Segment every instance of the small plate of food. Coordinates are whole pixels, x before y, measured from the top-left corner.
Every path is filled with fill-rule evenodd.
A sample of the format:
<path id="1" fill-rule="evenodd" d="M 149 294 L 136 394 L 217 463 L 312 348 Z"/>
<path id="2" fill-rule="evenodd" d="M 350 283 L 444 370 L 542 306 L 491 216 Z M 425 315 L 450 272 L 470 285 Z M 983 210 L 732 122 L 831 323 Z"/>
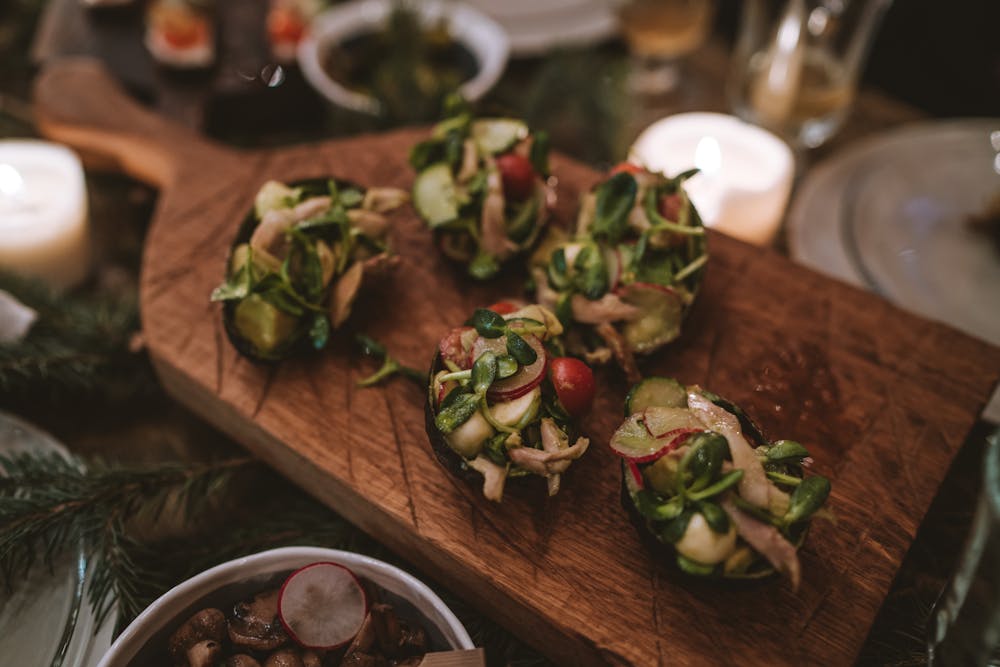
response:
<path id="1" fill-rule="evenodd" d="M 540 476 L 546 480 L 548 495 L 555 495 L 570 464 L 586 452 L 590 441 L 579 434 L 578 422 L 589 412 L 596 388 L 591 369 L 580 361 L 563 355 L 560 338 L 563 329 L 556 316 L 542 306 L 504 301 L 476 311 L 466 325 L 450 330 L 442 339 L 430 370 L 426 413 L 426 426 L 431 446 L 439 461 L 450 471 L 482 484 L 484 497 L 500 503 L 508 479 Z"/>
<path id="2" fill-rule="evenodd" d="M 335 105 L 358 112 L 412 121 L 436 117 L 445 96 L 456 91 L 469 100 L 478 100 L 499 80 L 507 61 L 509 49 L 506 33 L 496 22 L 484 13 L 461 3 L 428 0 L 417 3 L 401 3 L 390 0 L 356 0 L 331 7 L 314 18 L 298 49 L 298 62 L 307 81 L 322 95 Z"/>
<path id="3" fill-rule="evenodd" d="M 640 378 L 634 355 L 651 353 L 680 336 L 682 322 L 697 296 L 708 257 L 704 225 L 682 185 L 695 171 L 685 172 L 671 178 L 628 163 L 621 163 L 583 199 L 573 235 L 554 227 L 532 256 L 531 262 L 536 301 L 553 310 L 566 327 L 566 350 L 594 365 L 616 360 L 632 383 Z"/>
<path id="4" fill-rule="evenodd" d="M 213 667 L 221 663 L 240 667 L 281 666 L 318 667 L 324 664 L 416 665 L 430 652 L 475 648 L 463 625 L 434 592 L 413 576 L 380 560 L 349 552 L 313 547 L 287 547 L 263 552 L 218 565 L 174 587 L 143 611 L 118 637 L 98 667 L 139 667 L 179 665 L 186 667 Z"/>
<path id="5" fill-rule="evenodd" d="M 241 354 L 258 361 L 278 361 L 304 348 L 323 349 L 333 331 L 346 321 L 365 277 L 380 272 L 394 262 L 388 246 L 388 220 L 385 215 L 408 200 L 405 192 L 392 188 L 361 188 L 348 182 L 331 179 L 309 179 L 287 185 L 273 180 L 265 183 L 257 193 L 253 207 L 237 233 L 228 260 L 225 281 L 213 291 L 210 299 L 224 303 L 223 318 L 228 338 Z"/>
<path id="6" fill-rule="evenodd" d="M 433 231 L 439 247 L 447 257 L 467 267 L 467 273 L 475 279 L 484 280 L 493 277 L 504 264 L 527 252 L 537 242 L 549 217 L 556 193 L 549 183 L 548 137 L 545 133 L 532 131 L 523 121 L 512 118 L 475 118 L 460 100 L 454 100 L 447 117 L 434 127 L 430 138 L 414 146 L 409 159 L 417 174 L 413 189 L 414 206 L 421 217 Z"/>
<path id="7" fill-rule="evenodd" d="M 201 69 L 211 66 L 215 59 L 215 23 L 209 8 L 209 3 L 192 0 L 155 0 L 146 10 L 146 24 L 145 45 L 155 60 L 165 66 L 177 69 Z"/>
<path id="8" fill-rule="evenodd" d="M 691 576 L 731 579 L 757 579 L 781 571 L 797 589 L 802 574 L 797 552 L 804 540 L 811 520 L 826 513 L 823 507 L 830 492 L 830 482 L 823 476 L 806 474 L 812 461 L 804 446 L 791 440 L 768 441 L 750 417 L 738 406 L 698 386 L 684 386 L 672 378 L 649 377 L 633 387 L 626 400 L 626 419 L 611 437 L 610 447 L 620 456 L 623 480 L 622 499 L 627 513 L 652 551 Z"/>

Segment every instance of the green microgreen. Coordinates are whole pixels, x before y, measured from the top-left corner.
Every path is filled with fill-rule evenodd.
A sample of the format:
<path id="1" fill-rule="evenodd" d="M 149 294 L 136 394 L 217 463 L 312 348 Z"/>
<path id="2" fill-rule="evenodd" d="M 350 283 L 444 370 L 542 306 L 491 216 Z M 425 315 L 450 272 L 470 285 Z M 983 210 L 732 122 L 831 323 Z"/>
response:
<path id="1" fill-rule="evenodd" d="M 376 372 L 358 381 L 357 386 L 366 387 L 372 386 L 396 375 L 401 375 L 423 386 L 426 380 L 425 374 L 414 368 L 403 365 L 390 355 L 385 347 L 373 339 L 363 334 L 359 334 L 354 338 L 364 354 L 382 360 L 382 365 Z"/>

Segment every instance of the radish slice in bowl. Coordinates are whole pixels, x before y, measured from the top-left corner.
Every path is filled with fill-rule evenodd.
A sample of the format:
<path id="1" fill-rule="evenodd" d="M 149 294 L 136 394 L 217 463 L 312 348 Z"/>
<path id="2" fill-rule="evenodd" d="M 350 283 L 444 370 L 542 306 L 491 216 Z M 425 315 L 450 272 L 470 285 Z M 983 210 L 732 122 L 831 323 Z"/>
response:
<path id="1" fill-rule="evenodd" d="M 318 562 L 306 566 L 292 573 L 282 585 L 278 602 L 278 612 L 281 623 L 295 642 L 306 648 L 323 650 L 338 648 L 353 639 L 362 626 L 368 611 L 367 597 L 357 577 L 347 567 L 331 562 Z"/>

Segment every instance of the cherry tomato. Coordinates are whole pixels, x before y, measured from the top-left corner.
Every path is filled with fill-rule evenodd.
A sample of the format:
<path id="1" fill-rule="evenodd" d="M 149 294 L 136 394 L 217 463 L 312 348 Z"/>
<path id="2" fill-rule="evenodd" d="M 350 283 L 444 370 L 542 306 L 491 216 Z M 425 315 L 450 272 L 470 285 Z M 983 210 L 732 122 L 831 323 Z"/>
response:
<path id="1" fill-rule="evenodd" d="M 663 217 L 670 221 L 678 221 L 682 204 L 680 194 L 661 195 L 658 204 L 658 211 Z"/>
<path id="2" fill-rule="evenodd" d="M 296 11 L 288 7 L 276 6 L 269 13 L 267 19 L 267 29 L 269 38 L 272 43 L 287 43 L 296 44 L 301 38 L 305 29 L 305 25 Z"/>
<path id="3" fill-rule="evenodd" d="M 500 301 L 488 306 L 487 309 L 501 315 L 506 315 L 519 310 L 519 307 L 515 304 L 508 301 Z"/>
<path id="4" fill-rule="evenodd" d="M 507 153 L 498 157 L 496 161 L 502 180 L 504 193 L 506 197 L 516 201 L 524 201 L 534 192 L 536 175 L 531 162 L 526 158 L 516 153 Z"/>
<path id="5" fill-rule="evenodd" d="M 613 176 L 619 173 L 627 173 L 635 175 L 644 172 L 643 168 L 635 164 L 625 161 L 627 162 L 620 162 L 609 171 L 609 176 Z"/>
<path id="6" fill-rule="evenodd" d="M 459 327 L 451 330 L 439 343 L 439 351 L 442 359 L 449 360 L 460 368 L 465 369 L 471 368 L 472 364 L 470 358 L 470 350 L 466 350 L 463 344 L 463 336 L 473 329 L 470 327 Z"/>
<path id="7" fill-rule="evenodd" d="M 560 403 L 571 416 L 579 418 L 587 414 L 593 402 L 596 389 L 594 377 L 590 368 L 580 360 L 570 357 L 560 357 L 551 360 L 549 368 L 550 378 Z"/>

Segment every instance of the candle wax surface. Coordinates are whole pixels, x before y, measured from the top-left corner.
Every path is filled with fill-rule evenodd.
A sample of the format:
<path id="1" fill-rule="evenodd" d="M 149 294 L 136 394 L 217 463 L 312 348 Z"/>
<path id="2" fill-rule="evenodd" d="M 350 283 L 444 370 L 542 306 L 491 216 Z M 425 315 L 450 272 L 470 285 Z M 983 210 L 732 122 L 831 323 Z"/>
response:
<path id="1" fill-rule="evenodd" d="M 43 279 L 53 287 L 60 289 L 76 284 L 85 277 L 89 268 L 89 241 L 86 188 L 81 163 L 73 152 L 62 146 L 42 141 L 12 140 L 0 142 L 0 268 Z"/>
<path id="2" fill-rule="evenodd" d="M 773 134 L 731 116 L 709 113 L 690 113 L 671 116 L 656 122 L 643 132 L 631 149 L 630 160 L 671 176 L 696 166 L 701 172 L 685 182 L 684 187 L 705 223 L 738 238 L 760 244 L 767 244 L 772 240 L 780 224 L 790 192 L 794 173 L 794 159 L 788 146 Z"/>

